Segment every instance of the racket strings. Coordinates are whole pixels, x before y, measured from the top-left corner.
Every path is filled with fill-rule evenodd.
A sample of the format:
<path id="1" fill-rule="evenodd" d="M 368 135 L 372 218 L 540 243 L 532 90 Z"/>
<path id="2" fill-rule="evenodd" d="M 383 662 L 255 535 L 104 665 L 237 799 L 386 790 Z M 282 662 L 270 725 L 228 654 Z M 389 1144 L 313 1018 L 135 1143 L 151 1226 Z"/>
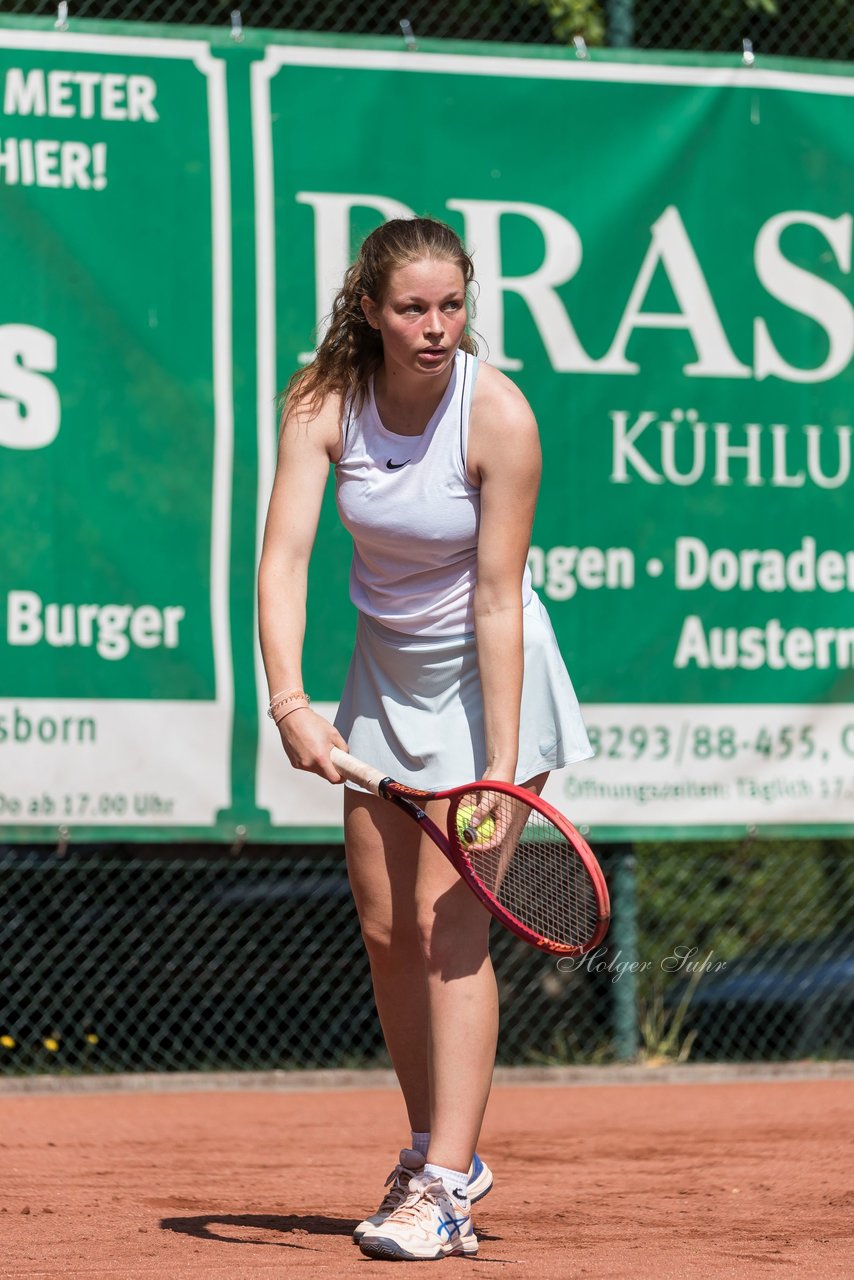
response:
<path id="1" fill-rule="evenodd" d="M 565 834 L 546 816 L 519 799 L 498 792 L 477 791 L 460 798 L 460 807 L 474 807 L 474 818 L 484 818 L 478 827 L 470 823 L 459 842 L 476 876 L 505 911 L 544 940 L 572 948 L 585 946 L 595 934 L 601 913 L 595 886 L 585 863 Z M 475 836 L 473 842 L 465 838 L 466 834 Z"/>

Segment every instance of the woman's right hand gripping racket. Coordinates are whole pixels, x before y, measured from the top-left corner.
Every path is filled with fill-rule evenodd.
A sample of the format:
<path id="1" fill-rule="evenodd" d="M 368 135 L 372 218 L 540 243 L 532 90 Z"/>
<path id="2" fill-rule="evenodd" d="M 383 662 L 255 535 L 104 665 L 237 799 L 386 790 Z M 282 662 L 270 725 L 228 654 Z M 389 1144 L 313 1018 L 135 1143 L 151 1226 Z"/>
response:
<path id="1" fill-rule="evenodd" d="M 610 919 L 610 902 L 605 880 L 594 854 L 574 826 L 550 804 L 533 793 L 509 783 L 482 781 L 443 791 L 426 791 L 407 787 L 335 747 L 330 757 L 340 776 L 397 805 L 425 831 L 488 910 L 507 928 L 536 948 L 558 955 L 581 955 L 595 948 L 606 935 Z M 427 816 L 422 806 L 429 800 L 450 800 L 446 833 Z"/>

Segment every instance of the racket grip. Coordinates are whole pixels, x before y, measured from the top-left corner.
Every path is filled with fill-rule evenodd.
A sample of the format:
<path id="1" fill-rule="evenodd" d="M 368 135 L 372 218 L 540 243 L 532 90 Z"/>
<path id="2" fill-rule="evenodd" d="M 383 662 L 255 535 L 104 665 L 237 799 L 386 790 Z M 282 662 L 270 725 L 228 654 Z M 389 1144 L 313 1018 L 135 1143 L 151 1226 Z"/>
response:
<path id="1" fill-rule="evenodd" d="M 332 747 L 330 756 L 333 765 L 345 780 L 353 782 L 375 794 L 379 794 L 379 785 L 387 775 L 336 747 Z"/>

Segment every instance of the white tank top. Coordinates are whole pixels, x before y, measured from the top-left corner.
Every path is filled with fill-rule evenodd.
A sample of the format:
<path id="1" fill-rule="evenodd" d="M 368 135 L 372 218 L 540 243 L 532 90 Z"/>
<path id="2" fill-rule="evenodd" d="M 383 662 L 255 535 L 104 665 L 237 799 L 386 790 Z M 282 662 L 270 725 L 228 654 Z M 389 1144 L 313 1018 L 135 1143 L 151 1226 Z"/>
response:
<path id="1" fill-rule="evenodd" d="M 353 537 L 354 549 L 350 578 L 350 598 L 360 611 L 401 633 L 435 636 L 456 635 L 474 631 L 473 608 L 481 493 L 466 477 L 468 426 L 478 363 L 477 358 L 458 350 L 447 389 L 422 434 L 408 437 L 386 429 L 377 412 L 372 378 L 360 413 L 345 412 L 343 453 L 335 468 L 337 502 L 341 520 Z M 526 568 L 523 584 L 523 604 L 531 600 L 531 576 Z"/>

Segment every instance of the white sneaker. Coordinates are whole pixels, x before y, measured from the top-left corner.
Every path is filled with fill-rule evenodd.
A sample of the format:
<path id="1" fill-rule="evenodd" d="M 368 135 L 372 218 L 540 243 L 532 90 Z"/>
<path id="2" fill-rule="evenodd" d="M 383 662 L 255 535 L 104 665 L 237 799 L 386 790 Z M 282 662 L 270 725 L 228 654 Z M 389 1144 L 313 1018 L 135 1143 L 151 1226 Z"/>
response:
<path id="1" fill-rule="evenodd" d="M 400 1153 L 399 1162 L 389 1175 L 385 1184 L 389 1189 L 375 1213 L 358 1224 L 353 1233 L 353 1242 L 358 1243 L 369 1228 L 381 1225 L 406 1198 L 411 1177 L 422 1172 L 425 1162 L 424 1156 L 411 1149 L 403 1149 Z M 493 1187 L 493 1173 L 475 1152 L 469 1171 L 467 1189 L 470 1204 L 474 1204 L 486 1196 Z"/>
<path id="2" fill-rule="evenodd" d="M 385 1185 L 389 1188 L 375 1213 L 358 1224 L 353 1233 L 353 1241 L 358 1244 L 366 1231 L 385 1222 L 392 1212 L 403 1204 L 408 1195 L 410 1179 L 423 1171 L 425 1157 L 417 1151 L 410 1149 L 400 1150 L 399 1162 L 386 1179 Z"/>
<path id="3" fill-rule="evenodd" d="M 360 1239 L 360 1249 L 369 1258 L 392 1260 L 435 1260 L 451 1255 L 475 1256 L 479 1245 L 472 1226 L 470 1208 L 457 1202 L 440 1180 L 422 1174 L 410 1176 L 409 1193 L 403 1203 L 379 1225 L 368 1228 Z"/>

